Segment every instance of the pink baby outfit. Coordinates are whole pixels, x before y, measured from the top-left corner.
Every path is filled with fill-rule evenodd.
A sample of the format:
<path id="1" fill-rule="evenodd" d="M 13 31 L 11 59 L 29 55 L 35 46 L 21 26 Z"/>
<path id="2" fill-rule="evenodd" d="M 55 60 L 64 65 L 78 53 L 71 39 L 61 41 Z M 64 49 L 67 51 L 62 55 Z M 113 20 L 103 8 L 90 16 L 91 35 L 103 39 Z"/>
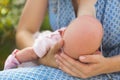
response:
<path id="1" fill-rule="evenodd" d="M 58 30 L 54 32 L 47 31 L 40 34 L 39 35 L 37 39 L 36 38 L 35 42 L 33 46 L 33 49 L 37 56 L 41 58 L 42 57 L 44 56 L 51 47 L 61 39 L 61 36 L 59 31 L 63 30 L 61 29 L 59 30 Z"/>
<path id="2" fill-rule="evenodd" d="M 33 45 L 33 49 L 37 56 L 41 58 L 45 55 L 50 48 L 62 38 L 61 33 L 62 32 L 66 29 L 65 28 L 61 28 L 61 29 L 54 31 L 56 32 L 44 31 L 45 32 L 35 34 L 35 36 L 33 36 L 37 39 L 35 39 L 35 43 Z M 29 62 L 23 65 L 20 65 L 19 61 L 15 58 L 15 54 L 17 54 L 18 49 L 17 51 L 15 50 L 14 50 L 11 55 L 9 55 L 5 62 L 4 69 L 8 69 L 15 68 L 19 65 L 21 66 L 19 67 L 24 67 L 28 65 L 31 66 L 37 65 L 36 64 L 32 62 L 30 64 Z"/>

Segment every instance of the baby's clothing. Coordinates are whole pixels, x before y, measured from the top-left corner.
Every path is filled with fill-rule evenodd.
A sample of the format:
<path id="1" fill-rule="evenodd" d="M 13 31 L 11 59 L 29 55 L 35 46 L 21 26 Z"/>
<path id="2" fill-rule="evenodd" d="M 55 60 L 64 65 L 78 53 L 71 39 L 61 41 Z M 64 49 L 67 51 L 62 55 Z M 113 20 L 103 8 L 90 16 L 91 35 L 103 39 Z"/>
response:
<path id="1" fill-rule="evenodd" d="M 41 58 L 42 57 L 44 56 L 51 47 L 61 39 L 61 36 L 59 31 L 62 30 L 61 28 L 60 30 L 58 30 L 54 32 L 46 31 L 42 33 L 40 33 L 35 41 L 34 46 L 33 44 L 33 49 L 37 56 Z"/>
<path id="2" fill-rule="evenodd" d="M 20 62 L 15 58 L 15 54 L 20 50 L 15 49 L 12 53 L 13 54 L 9 55 L 5 62 L 4 69 L 9 69 L 14 68 L 18 65 L 20 65 Z"/>
<path id="3" fill-rule="evenodd" d="M 50 48 L 62 38 L 60 32 L 64 31 L 65 29 L 66 28 L 62 28 L 58 30 L 57 30 L 54 32 L 49 31 L 45 31 L 41 33 L 38 34 L 37 32 L 34 37 L 36 38 L 35 41 L 35 43 L 33 45 L 33 50 L 38 57 L 41 58 L 45 55 Z M 16 59 L 15 54 L 17 54 L 18 50 L 15 49 L 12 53 L 13 54 L 9 55 L 5 62 L 4 70 L 5 69 L 9 69 L 14 68 L 18 66 L 21 67 L 35 66 L 38 65 L 34 62 L 33 61 L 29 62 L 25 62 L 25 64 L 23 61 L 23 64 L 19 64 L 21 63 Z M 26 55 L 27 57 L 27 54 Z"/>
<path id="4" fill-rule="evenodd" d="M 33 50 L 38 57 L 41 58 L 45 55 L 50 48 L 61 39 L 61 36 L 59 32 L 64 30 L 63 29 L 62 27 L 61 29 L 54 31 L 56 32 L 46 31 L 41 32 L 43 33 L 37 32 L 35 33 L 33 37 L 35 38 L 35 41 L 33 45 Z M 35 66 L 39 65 L 34 61 L 29 61 L 31 62 L 26 62 L 19 65 L 17 66 L 20 67 L 24 67 Z"/>

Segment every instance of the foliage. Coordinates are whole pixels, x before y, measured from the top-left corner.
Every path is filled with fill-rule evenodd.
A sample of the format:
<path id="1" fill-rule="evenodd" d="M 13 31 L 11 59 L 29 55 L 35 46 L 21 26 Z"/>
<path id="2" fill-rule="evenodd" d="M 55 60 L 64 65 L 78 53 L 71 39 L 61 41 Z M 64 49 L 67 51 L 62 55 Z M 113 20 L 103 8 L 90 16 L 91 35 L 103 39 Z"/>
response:
<path id="1" fill-rule="evenodd" d="M 15 28 L 17 25 L 20 14 L 25 1 L 26 0 L 0 0 L 0 47 L 1 45 L 0 50 L 0 69 L 4 68 L 3 67 L 3 64 L 6 58 L 15 47 L 15 38 L 14 40 L 15 34 Z"/>
<path id="2" fill-rule="evenodd" d="M 23 8 L 23 6 L 26 0 L 0 0 L 0 47 L 1 45 L 0 50 L 0 70 L 4 68 L 3 67 L 4 62 L 7 57 L 13 50 L 16 46 L 15 45 L 15 38 L 14 40 L 15 36 L 15 30 L 18 23 L 18 21 L 20 17 L 21 12 Z M 50 27 L 48 19 L 48 15 L 46 15 L 45 19 L 42 25 L 42 29 L 40 30 L 45 30 L 50 29 Z"/>
<path id="3" fill-rule="evenodd" d="M 15 28 L 18 22 L 19 16 L 22 8 L 22 4 L 23 5 L 25 0 L 0 0 L 0 44 L 3 44 L 6 38 L 13 39 L 14 36 L 13 36 L 15 32 Z"/>

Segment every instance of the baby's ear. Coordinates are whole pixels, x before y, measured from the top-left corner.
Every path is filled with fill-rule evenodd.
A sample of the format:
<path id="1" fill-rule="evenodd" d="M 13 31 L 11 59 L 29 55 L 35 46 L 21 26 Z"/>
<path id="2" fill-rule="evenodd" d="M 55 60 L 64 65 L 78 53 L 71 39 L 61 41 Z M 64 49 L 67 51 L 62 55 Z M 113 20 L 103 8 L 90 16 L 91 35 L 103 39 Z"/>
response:
<path id="1" fill-rule="evenodd" d="M 61 30 L 57 31 L 59 32 L 62 37 L 62 33 L 63 34 Z"/>
<path id="2" fill-rule="evenodd" d="M 65 29 L 61 29 L 63 30 L 59 30 L 60 35 L 63 36 L 65 31 Z"/>

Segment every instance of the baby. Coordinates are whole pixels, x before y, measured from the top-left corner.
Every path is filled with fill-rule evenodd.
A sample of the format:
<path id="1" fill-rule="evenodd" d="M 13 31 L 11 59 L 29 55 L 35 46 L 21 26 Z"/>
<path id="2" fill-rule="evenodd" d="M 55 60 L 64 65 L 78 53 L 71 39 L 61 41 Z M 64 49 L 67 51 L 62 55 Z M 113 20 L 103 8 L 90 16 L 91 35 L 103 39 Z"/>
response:
<path id="1" fill-rule="evenodd" d="M 65 31 L 64 35 L 63 36 L 64 44 L 63 49 L 64 53 L 65 53 L 69 56 L 73 58 L 78 59 L 79 57 L 79 56 L 83 55 L 92 54 L 100 47 L 103 35 L 103 29 L 101 24 L 98 20 L 91 16 L 82 16 L 78 18 L 73 21 L 72 22 L 69 26 Z"/>
<path id="2" fill-rule="evenodd" d="M 60 39 L 63 39 L 64 41 L 64 43 L 62 51 L 63 51 L 69 56 L 75 59 L 79 59 L 77 58 L 81 55 L 89 54 L 93 54 L 97 49 L 98 51 L 99 46 L 100 46 L 103 35 L 103 31 L 102 26 L 99 21 L 95 18 L 91 16 L 81 16 L 72 21 L 67 28 L 62 28 L 54 32 L 51 32 L 49 31 L 41 33 L 35 41 L 34 45 L 32 47 L 28 47 L 21 50 L 17 50 L 17 49 L 13 51 L 11 55 L 10 54 L 5 62 L 4 70 L 5 69 L 9 69 L 14 68 L 21 64 L 22 63 L 37 60 L 38 58 L 42 58 L 53 45 L 57 43 Z"/>

